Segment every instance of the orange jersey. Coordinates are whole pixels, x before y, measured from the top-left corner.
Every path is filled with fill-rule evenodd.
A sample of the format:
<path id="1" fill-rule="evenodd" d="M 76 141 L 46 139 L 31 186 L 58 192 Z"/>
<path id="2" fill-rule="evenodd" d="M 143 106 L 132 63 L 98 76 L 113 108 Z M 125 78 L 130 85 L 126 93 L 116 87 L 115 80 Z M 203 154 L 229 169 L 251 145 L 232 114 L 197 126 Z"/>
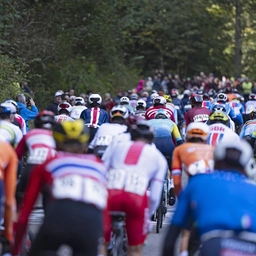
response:
<path id="1" fill-rule="evenodd" d="M 15 194 L 16 184 L 17 168 L 18 162 L 16 154 L 14 150 L 10 144 L 0 141 L 0 180 L 1 188 L 0 193 L 1 201 L 3 200 L 5 206 L 4 216 L 0 210 L 1 217 L 4 217 L 4 224 L 5 228 L 4 235 L 8 240 L 12 240 L 12 223 L 14 215 L 15 203 Z"/>
<path id="2" fill-rule="evenodd" d="M 173 175 L 181 175 L 181 171 L 183 170 L 189 175 L 187 176 L 192 176 L 198 173 L 205 173 L 209 172 L 213 170 L 214 161 L 213 160 L 213 155 L 214 147 L 209 145 L 196 143 L 183 143 L 185 144 L 179 146 L 173 151 L 172 172 Z"/>

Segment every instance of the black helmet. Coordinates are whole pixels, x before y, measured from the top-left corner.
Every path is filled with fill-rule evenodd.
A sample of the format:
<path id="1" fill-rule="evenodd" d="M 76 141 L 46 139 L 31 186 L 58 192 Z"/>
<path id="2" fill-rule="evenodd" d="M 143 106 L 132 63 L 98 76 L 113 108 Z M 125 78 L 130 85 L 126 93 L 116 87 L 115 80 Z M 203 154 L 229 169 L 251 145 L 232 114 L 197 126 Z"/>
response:
<path id="1" fill-rule="evenodd" d="M 152 127 L 144 120 L 138 120 L 135 124 L 131 125 L 131 139 L 134 140 L 135 140 L 139 138 L 143 138 L 149 141 L 149 143 L 153 143 L 152 142 L 154 138 L 154 131 Z"/>
<path id="2" fill-rule="evenodd" d="M 203 101 L 203 96 L 198 94 L 195 94 L 190 97 L 191 104 L 198 104 L 198 105 L 202 103 Z"/>
<path id="3" fill-rule="evenodd" d="M 53 125 L 56 122 L 54 117 L 54 113 L 50 111 L 44 110 L 43 110 L 35 117 L 34 122 L 35 128 L 38 128 L 51 129 Z"/>

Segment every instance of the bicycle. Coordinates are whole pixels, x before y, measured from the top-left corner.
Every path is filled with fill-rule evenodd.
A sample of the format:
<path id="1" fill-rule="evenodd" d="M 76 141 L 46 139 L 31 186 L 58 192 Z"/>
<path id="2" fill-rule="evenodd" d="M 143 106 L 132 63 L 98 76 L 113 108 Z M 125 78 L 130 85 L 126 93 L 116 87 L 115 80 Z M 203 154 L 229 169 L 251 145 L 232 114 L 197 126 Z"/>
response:
<path id="1" fill-rule="evenodd" d="M 128 254 L 128 242 L 126 230 L 125 225 L 125 218 L 126 214 L 123 212 L 111 212 L 110 214 L 112 218 L 112 231 L 110 243 L 108 247 L 108 251 L 107 254 L 109 256 L 127 256 Z"/>

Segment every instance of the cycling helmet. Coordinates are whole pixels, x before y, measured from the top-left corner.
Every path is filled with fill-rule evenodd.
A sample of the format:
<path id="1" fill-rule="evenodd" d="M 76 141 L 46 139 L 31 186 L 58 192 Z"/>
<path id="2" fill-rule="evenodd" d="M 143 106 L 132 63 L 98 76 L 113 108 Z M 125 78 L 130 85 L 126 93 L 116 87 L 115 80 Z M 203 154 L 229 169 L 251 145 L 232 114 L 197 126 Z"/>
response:
<path id="1" fill-rule="evenodd" d="M 226 139 L 219 142 L 215 148 L 214 153 L 214 158 L 215 162 L 218 161 L 226 161 L 224 162 L 231 166 L 230 167 L 232 170 L 232 167 L 239 167 L 245 169 L 247 165 L 253 156 L 252 148 L 251 147 L 248 142 L 244 140 L 239 138 L 239 136 L 236 140 L 234 137 L 230 137 L 230 139 Z M 249 175 L 249 172 L 246 174 Z"/>
<path id="2" fill-rule="evenodd" d="M 187 95 L 190 96 L 191 94 L 190 90 L 185 90 L 183 93 L 183 95 Z"/>
<path id="3" fill-rule="evenodd" d="M 152 93 L 150 97 L 151 97 L 152 101 L 153 100 L 160 95 L 157 94 L 159 93 Z"/>
<path id="4" fill-rule="evenodd" d="M 193 94 L 193 96 L 192 94 L 190 98 L 191 104 L 193 104 L 200 105 L 203 101 L 203 99 L 202 95 L 197 94 Z"/>
<path id="5" fill-rule="evenodd" d="M 179 93 L 177 89 L 172 89 L 171 91 L 171 95 L 172 97 L 176 97 L 180 94 Z"/>
<path id="6" fill-rule="evenodd" d="M 55 124 L 56 122 L 54 117 L 54 113 L 50 111 L 44 110 L 43 110 L 35 117 L 34 122 L 35 128 L 40 128 L 51 129 L 54 123 Z"/>
<path id="7" fill-rule="evenodd" d="M 130 129 L 131 135 L 131 139 L 134 140 L 138 139 L 139 138 L 143 138 L 149 141 L 149 143 L 153 143 L 152 142 L 154 138 L 154 129 L 149 125 L 147 121 L 139 119 L 137 119 L 136 123 L 132 125 L 131 125 Z"/>
<path id="8" fill-rule="evenodd" d="M 249 100 L 256 100 L 256 94 L 252 93 L 250 93 L 249 96 Z"/>
<path id="9" fill-rule="evenodd" d="M 81 97 L 76 97 L 75 100 L 75 105 L 77 106 L 81 105 L 85 105 L 85 102 L 83 98 Z"/>
<path id="10" fill-rule="evenodd" d="M 227 102 L 228 99 L 226 94 L 224 93 L 219 93 L 218 95 L 217 93 L 216 101 L 219 102 Z"/>
<path id="11" fill-rule="evenodd" d="M 71 112 L 72 108 L 72 107 L 69 103 L 65 102 L 66 103 L 60 103 L 58 106 L 58 112 L 62 111 L 60 110 L 66 110 L 69 114 Z"/>
<path id="12" fill-rule="evenodd" d="M 80 120 L 71 121 L 67 121 L 60 123 L 56 123 L 56 124 L 53 128 L 53 136 L 56 142 L 63 143 L 78 143 L 82 144 L 87 142 L 89 139 L 89 130 L 84 124 L 83 119 L 78 119 Z"/>
<path id="13" fill-rule="evenodd" d="M 11 103 L 7 103 L 5 102 L 0 105 L 2 108 L 3 106 L 4 113 L 9 113 L 10 111 L 10 114 L 15 114 L 16 112 L 16 107 Z"/>
<path id="14" fill-rule="evenodd" d="M 203 95 L 203 90 L 202 89 L 198 89 L 196 94 L 201 95 Z"/>
<path id="15" fill-rule="evenodd" d="M 203 99 L 204 101 L 208 101 L 210 98 L 210 97 L 208 93 L 204 93 L 203 95 Z"/>
<path id="16" fill-rule="evenodd" d="M 134 94 L 131 94 L 130 98 L 132 99 L 130 100 L 138 100 L 138 95 L 136 93 L 132 93 Z"/>
<path id="17" fill-rule="evenodd" d="M 20 112 L 19 111 L 19 108 L 17 102 L 13 100 L 7 100 L 3 103 L 11 103 L 16 109 L 16 113 Z"/>
<path id="18" fill-rule="evenodd" d="M 217 97 L 216 96 L 216 91 L 214 89 L 210 89 L 208 92 L 208 95 L 213 98 Z"/>
<path id="19" fill-rule="evenodd" d="M 170 119 L 170 117 L 169 113 L 165 110 L 160 108 L 160 110 L 159 108 L 154 116 L 155 119 Z"/>
<path id="20" fill-rule="evenodd" d="M 154 98 L 153 101 L 153 105 L 165 105 L 166 103 L 166 99 L 165 98 L 161 96 L 158 96 Z"/>
<path id="21" fill-rule="evenodd" d="M 130 103 L 130 101 L 128 97 L 125 96 L 120 99 L 120 104 L 125 105 Z"/>
<path id="22" fill-rule="evenodd" d="M 255 181 L 256 181 L 256 163 L 254 159 L 255 158 L 251 158 L 247 164 L 245 168 L 245 172 L 247 176 Z"/>
<path id="23" fill-rule="evenodd" d="M 167 102 L 167 103 L 171 103 L 172 102 L 172 98 L 168 95 L 164 95 L 163 97 L 164 97 Z"/>
<path id="24" fill-rule="evenodd" d="M 102 97 L 98 94 L 91 94 L 89 97 L 88 102 L 89 100 L 89 104 L 96 104 L 100 105 L 102 102 Z"/>
<path id="25" fill-rule="evenodd" d="M 246 107 L 246 111 L 245 112 L 246 114 L 250 114 L 251 112 L 256 111 L 255 107 L 253 106 L 255 105 L 248 105 L 250 106 Z"/>
<path id="26" fill-rule="evenodd" d="M 219 111 L 226 112 L 226 110 L 225 105 L 221 104 L 215 104 L 212 109 L 212 113 L 213 112 Z"/>
<path id="27" fill-rule="evenodd" d="M 116 105 L 118 106 L 114 106 L 111 110 L 110 112 L 110 116 L 113 120 L 114 117 L 121 117 L 125 119 L 127 119 L 129 115 L 127 108 L 121 105 Z"/>
<path id="28" fill-rule="evenodd" d="M 210 125 L 216 123 L 223 123 L 224 125 L 228 125 L 229 121 L 229 118 L 225 112 L 219 111 L 217 111 L 210 114 L 209 119 L 208 124 Z"/>
<path id="29" fill-rule="evenodd" d="M 209 126 L 207 124 L 200 122 L 192 122 L 187 126 L 186 135 L 186 139 L 196 138 L 200 138 L 205 141 L 207 139 L 209 132 Z"/>
<path id="30" fill-rule="evenodd" d="M 144 109 L 146 109 L 146 103 L 143 99 L 139 99 L 136 104 L 136 108 L 140 107 Z"/>

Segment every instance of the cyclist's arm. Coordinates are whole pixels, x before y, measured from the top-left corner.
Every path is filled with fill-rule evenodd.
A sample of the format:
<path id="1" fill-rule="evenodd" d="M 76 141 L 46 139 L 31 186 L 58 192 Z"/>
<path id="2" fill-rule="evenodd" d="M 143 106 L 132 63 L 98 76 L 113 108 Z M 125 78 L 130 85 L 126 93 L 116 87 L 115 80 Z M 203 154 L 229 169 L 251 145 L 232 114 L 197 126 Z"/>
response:
<path id="1" fill-rule="evenodd" d="M 177 145 L 181 145 L 183 142 L 178 128 L 176 124 L 174 122 L 173 127 L 173 128 L 171 132 L 171 133 L 175 139 L 177 143 Z"/>
<path id="2" fill-rule="evenodd" d="M 46 183 L 51 183 L 52 179 L 50 173 L 44 170 L 44 165 L 40 165 L 42 166 L 35 167 L 32 171 L 29 181 L 28 185 L 23 201 L 19 217 L 15 229 L 15 241 L 13 249 L 13 253 L 14 255 L 18 253 L 23 237 L 26 231 L 26 228 L 29 216 L 33 208 L 35 202 L 37 198 L 43 184 Z"/>
<path id="3" fill-rule="evenodd" d="M 23 155 L 24 155 L 24 154 L 26 150 L 26 144 L 25 140 L 26 141 L 25 137 L 23 137 L 17 146 L 15 150 L 16 150 L 16 154 L 17 154 L 19 160 L 21 160 Z"/>
<path id="4" fill-rule="evenodd" d="M 243 123 L 242 115 L 240 114 L 236 115 L 233 109 L 230 107 L 230 110 L 229 115 L 233 121 L 234 121 L 236 125 L 242 125 Z"/>
<path id="5" fill-rule="evenodd" d="M 244 125 L 241 130 L 239 136 L 241 138 L 243 138 L 245 134 L 245 125 Z"/>
<path id="6" fill-rule="evenodd" d="M 18 162 L 17 157 L 14 150 L 12 149 L 10 145 L 6 144 L 5 146 L 5 150 L 9 151 L 10 156 L 9 158 L 9 162 L 5 169 L 4 174 L 4 180 L 5 202 L 4 221 L 4 225 L 5 229 L 4 232 L 4 236 L 10 241 L 14 240 L 13 239 L 13 223 L 15 207 L 15 194 L 17 171 Z"/>
<path id="7" fill-rule="evenodd" d="M 180 159 L 179 154 L 179 147 L 175 149 L 174 149 L 173 153 L 172 170 L 172 174 L 174 185 L 175 194 L 178 196 L 180 193 L 182 189 L 181 185 L 181 172 L 182 168 Z"/>

